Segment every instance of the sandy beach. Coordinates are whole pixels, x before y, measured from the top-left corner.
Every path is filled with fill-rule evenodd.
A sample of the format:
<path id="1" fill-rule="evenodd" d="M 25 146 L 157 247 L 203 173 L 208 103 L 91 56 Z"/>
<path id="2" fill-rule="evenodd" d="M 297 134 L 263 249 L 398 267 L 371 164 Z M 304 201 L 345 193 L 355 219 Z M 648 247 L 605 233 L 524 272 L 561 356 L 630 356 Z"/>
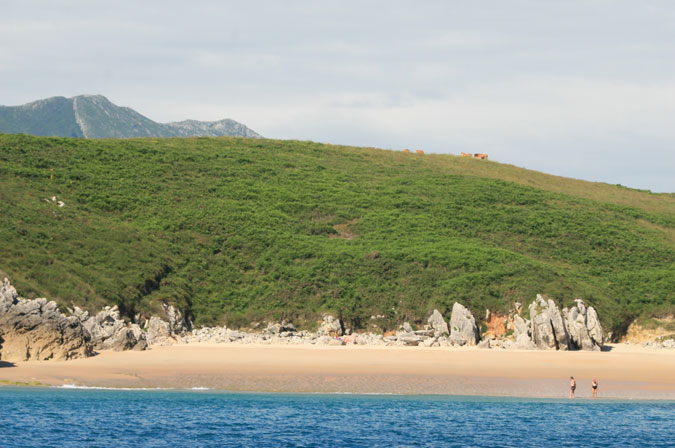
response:
<path id="1" fill-rule="evenodd" d="M 600 384 L 600 396 L 606 398 L 653 399 L 675 399 L 675 351 L 645 349 L 633 346 L 616 345 L 606 352 L 570 352 L 483 350 L 475 348 L 431 348 L 347 346 L 343 347 L 189 344 L 153 348 L 147 351 L 103 352 L 94 357 L 63 362 L 43 361 L 12 363 L 0 362 L 0 381 L 6 384 L 16 382 L 37 382 L 50 385 L 147 388 L 205 388 L 236 391 L 425 394 L 483 395 L 535 397 L 566 397 L 569 391 L 569 376 L 574 375 L 578 383 L 577 396 L 582 398 L 591 396 L 590 382 L 596 377 Z"/>

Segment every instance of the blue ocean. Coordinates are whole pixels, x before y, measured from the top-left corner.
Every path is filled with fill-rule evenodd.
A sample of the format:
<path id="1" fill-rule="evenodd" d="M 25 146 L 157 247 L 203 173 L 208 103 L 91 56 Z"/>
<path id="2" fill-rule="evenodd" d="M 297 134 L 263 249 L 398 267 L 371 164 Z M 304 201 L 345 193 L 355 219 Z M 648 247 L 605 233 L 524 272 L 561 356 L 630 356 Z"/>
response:
<path id="1" fill-rule="evenodd" d="M 194 447 L 247 446 L 260 447 L 389 446 L 412 447 L 523 447 L 527 446 L 550 447 L 675 447 L 675 401 L 560 400 L 489 397 L 238 393 L 206 391 L 67 389 L 0 387 L 0 446 L 5 447 Z"/>

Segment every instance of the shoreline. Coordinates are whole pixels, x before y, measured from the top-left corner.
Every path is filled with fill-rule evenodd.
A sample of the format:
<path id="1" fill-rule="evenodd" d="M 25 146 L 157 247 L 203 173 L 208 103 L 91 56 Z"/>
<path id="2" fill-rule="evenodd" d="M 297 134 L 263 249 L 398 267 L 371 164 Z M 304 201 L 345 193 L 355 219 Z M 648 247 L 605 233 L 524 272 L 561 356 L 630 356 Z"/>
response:
<path id="1" fill-rule="evenodd" d="M 647 403 L 651 402 L 658 403 L 675 403 L 675 397 L 655 398 L 600 397 L 594 398 L 585 396 L 572 399 L 565 397 L 525 396 L 516 395 L 454 394 L 375 392 L 300 392 L 214 389 L 200 387 L 186 388 L 172 388 L 122 387 L 92 386 L 83 386 L 67 384 L 61 385 L 35 384 L 14 384 L 0 383 L 0 392 L 4 389 L 42 389 L 95 391 L 154 392 L 173 392 L 180 393 L 187 392 L 232 395 L 267 395 L 271 396 L 280 395 L 303 396 L 333 396 L 394 397 L 427 398 L 440 398 L 501 399 L 506 399 L 544 402 L 559 402 L 572 403 L 577 402 L 600 403 L 615 403 L 620 402 L 633 403 Z"/>
<path id="2" fill-rule="evenodd" d="M 569 392 L 569 375 L 577 379 L 577 398 L 590 398 L 590 381 L 597 377 L 600 384 L 600 399 L 675 400 L 675 352 L 616 345 L 606 352 L 570 352 L 515 350 L 490 350 L 450 347 L 424 348 L 410 347 L 229 345 L 225 344 L 193 343 L 172 346 L 155 346 L 147 351 L 102 352 L 94 357 L 67 361 L 33 361 L 2 364 L 0 368 L 0 385 L 15 382 L 38 382 L 48 386 L 74 386 L 112 388 L 193 390 L 197 388 L 228 392 L 428 395 L 477 396 L 532 398 L 566 398 Z"/>

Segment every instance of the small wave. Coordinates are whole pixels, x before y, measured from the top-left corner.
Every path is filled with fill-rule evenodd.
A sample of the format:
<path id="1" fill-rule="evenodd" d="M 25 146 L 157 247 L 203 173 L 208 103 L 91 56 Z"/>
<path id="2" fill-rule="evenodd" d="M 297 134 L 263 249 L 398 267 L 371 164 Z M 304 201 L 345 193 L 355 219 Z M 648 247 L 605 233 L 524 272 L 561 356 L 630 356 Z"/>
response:
<path id="1" fill-rule="evenodd" d="M 210 388 L 206 387 L 193 387 L 189 390 L 201 391 L 206 390 L 210 390 Z"/>

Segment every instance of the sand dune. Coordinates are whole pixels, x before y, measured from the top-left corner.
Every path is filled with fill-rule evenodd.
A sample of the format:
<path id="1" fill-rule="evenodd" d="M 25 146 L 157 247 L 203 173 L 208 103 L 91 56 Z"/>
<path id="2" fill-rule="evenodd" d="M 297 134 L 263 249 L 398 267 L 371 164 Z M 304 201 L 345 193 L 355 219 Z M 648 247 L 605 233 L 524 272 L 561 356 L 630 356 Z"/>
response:
<path id="1" fill-rule="evenodd" d="M 0 368 L 0 381 L 35 381 L 52 385 L 74 384 L 83 386 L 188 388 L 205 387 L 216 389 L 258 391 L 492 395 L 550 397 L 567 397 L 570 374 L 578 380 L 578 397 L 590 397 L 590 381 L 596 377 L 600 384 L 600 397 L 612 398 L 675 399 L 675 351 L 643 349 L 619 344 L 607 352 L 564 352 L 484 350 L 473 348 L 454 348 L 378 347 L 351 346 L 343 347 L 190 344 L 165 347 L 153 347 L 150 351 L 104 352 L 92 358 L 61 362 L 50 361 L 17 363 Z"/>

